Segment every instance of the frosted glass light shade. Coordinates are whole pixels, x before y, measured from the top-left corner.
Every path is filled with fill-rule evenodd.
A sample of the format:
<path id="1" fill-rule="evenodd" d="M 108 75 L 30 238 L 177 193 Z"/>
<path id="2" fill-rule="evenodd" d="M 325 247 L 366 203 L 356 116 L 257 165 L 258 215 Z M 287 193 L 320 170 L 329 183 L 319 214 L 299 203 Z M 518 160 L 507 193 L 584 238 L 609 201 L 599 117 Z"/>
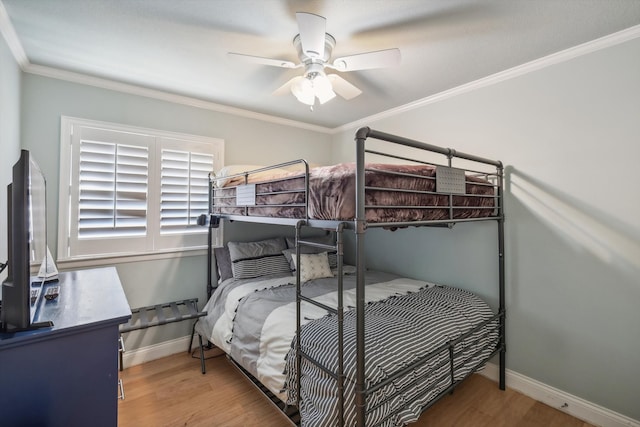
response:
<path id="1" fill-rule="evenodd" d="M 311 81 L 304 77 L 299 77 L 291 86 L 291 91 L 294 96 L 298 99 L 298 101 L 307 105 L 313 105 L 315 100 L 314 89 Z"/>
<path id="2" fill-rule="evenodd" d="M 318 74 L 312 82 L 315 94 L 321 104 L 323 104 L 328 101 L 334 98 L 336 95 L 332 88 L 332 86 L 330 82 L 327 78 L 325 74 Z"/>

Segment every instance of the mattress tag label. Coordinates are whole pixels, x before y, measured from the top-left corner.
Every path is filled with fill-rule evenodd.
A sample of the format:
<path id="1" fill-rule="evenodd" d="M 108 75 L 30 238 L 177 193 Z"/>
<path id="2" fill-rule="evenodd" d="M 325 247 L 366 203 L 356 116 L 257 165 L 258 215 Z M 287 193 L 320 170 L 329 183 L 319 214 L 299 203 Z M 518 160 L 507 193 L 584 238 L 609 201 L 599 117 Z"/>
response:
<path id="1" fill-rule="evenodd" d="M 256 206 L 256 184 L 249 184 L 247 185 L 241 185 L 236 187 L 236 206 Z"/>
<path id="2" fill-rule="evenodd" d="M 465 183 L 465 174 L 464 170 L 443 166 L 436 166 L 436 191 L 440 193 L 465 194 L 466 190 Z"/>

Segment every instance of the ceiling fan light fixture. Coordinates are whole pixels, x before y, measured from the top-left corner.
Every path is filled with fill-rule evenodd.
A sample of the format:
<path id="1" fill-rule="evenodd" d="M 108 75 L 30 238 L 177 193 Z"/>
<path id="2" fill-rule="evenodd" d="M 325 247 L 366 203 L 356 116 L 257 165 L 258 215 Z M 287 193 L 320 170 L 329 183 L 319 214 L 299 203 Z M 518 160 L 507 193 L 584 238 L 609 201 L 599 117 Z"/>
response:
<path id="1" fill-rule="evenodd" d="M 311 72 L 302 77 L 295 78 L 290 87 L 291 93 L 295 96 L 298 101 L 307 105 L 314 106 L 316 96 L 321 105 L 334 98 L 336 94 L 333 90 L 331 82 L 323 72 Z"/>
<path id="2" fill-rule="evenodd" d="M 312 82 L 314 92 L 320 103 L 323 104 L 334 98 L 336 95 L 332 87 L 331 83 L 328 79 L 324 73 L 318 73 L 315 77 L 311 82 Z"/>
<path id="3" fill-rule="evenodd" d="M 307 105 L 314 105 L 315 99 L 315 95 L 313 85 L 311 81 L 307 78 L 301 76 L 292 83 L 291 87 L 291 91 L 298 101 Z"/>

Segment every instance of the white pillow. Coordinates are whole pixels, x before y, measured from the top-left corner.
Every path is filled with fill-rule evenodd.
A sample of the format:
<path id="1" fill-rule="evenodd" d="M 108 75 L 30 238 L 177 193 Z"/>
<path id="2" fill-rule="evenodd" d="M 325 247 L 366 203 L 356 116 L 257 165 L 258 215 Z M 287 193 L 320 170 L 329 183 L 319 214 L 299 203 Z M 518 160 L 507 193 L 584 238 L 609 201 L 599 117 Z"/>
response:
<path id="1" fill-rule="evenodd" d="M 330 268 L 328 258 L 327 252 L 323 252 L 318 254 L 300 254 L 300 261 L 301 265 L 300 272 L 300 280 L 302 284 L 310 280 L 320 278 L 333 277 L 333 274 Z M 296 257 L 293 257 L 293 263 L 296 264 Z"/>

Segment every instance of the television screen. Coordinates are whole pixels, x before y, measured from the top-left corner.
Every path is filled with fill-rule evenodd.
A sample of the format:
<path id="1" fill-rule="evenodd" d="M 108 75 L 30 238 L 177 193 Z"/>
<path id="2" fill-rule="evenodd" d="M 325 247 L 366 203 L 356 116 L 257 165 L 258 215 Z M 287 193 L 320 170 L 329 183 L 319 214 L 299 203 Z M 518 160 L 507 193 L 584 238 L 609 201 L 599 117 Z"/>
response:
<path id="1" fill-rule="evenodd" d="M 40 169 L 27 150 L 22 150 L 20 158 L 13 167 L 13 181 L 8 187 L 7 195 L 8 245 L 8 276 L 2 284 L 2 328 L 8 332 L 24 330 L 44 326 L 51 326 L 50 322 L 34 323 L 39 298 L 32 302 L 32 292 L 39 294 L 46 277 L 41 278 L 37 277 L 44 261 L 48 259 L 46 213 L 46 180 Z"/>
<path id="2" fill-rule="evenodd" d="M 30 270 L 30 276 L 37 276 L 43 262 L 47 262 L 47 245 L 46 202 L 46 184 L 44 176 L 36 162 L 34 161 L 33 156 L 30 156 L 29 163 L 29 226 Z"/>

